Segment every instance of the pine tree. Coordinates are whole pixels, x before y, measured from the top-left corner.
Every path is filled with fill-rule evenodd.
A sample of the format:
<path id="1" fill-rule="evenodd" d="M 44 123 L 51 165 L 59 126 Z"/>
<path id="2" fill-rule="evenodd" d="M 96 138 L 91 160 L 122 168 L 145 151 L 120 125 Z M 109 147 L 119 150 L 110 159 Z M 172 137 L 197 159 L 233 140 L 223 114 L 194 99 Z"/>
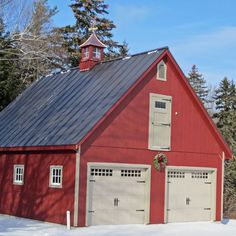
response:
<path id="1" fill-rule="evenodd" d="M 119 55 L 120 57 L 124 57 L 128 56 L 129 51 L 128 44 L 126 41 L 123 41 L 122 45 L 120 45 L 119 51 Z"/>
<path id="2" fill-rule="evenodd" d="M 232 218 L 236 219 L 236 160 L 235 158 L 229 161 L 226 161 L 225 166 L 225 172 L 224 191 L 224 216 L 228 218 Z"/>
<path id="3" fill-rule="evenodd" d="M 203 76 L 199 72 L 197 67 L 195 66 L 197 65 L 193 65 L 190 72 L 188 74 L 188 79 L 190 84 L 196 93 L 197 95 L 205 106 L 207 109 L 208 98 L 209 90 L 206 84 L 206 82 Z"/>
<path id="4" fill-rule="evenodd" d="M 16 61 L 19 59 L 15 49 L 14 46 L 13 42 L 11 41 L 9 33 L 4 31 L 4 25 L 2 19 L 0 19 L 0 111 L 5 107 L 18 95 L 22 88 L 22 81 L 20 80 L 20 76 L 18 68 L 16 66 Z"/>
<path id="5" fill-rule="evenodd" d="M 217 113 L 214 114 L 214 117 L 216 117 L 217 121 L 216 125 L 222 134 L 224 138 L 231 148 L 235 156 L 236 154 L 236 88 L 234 82 L 229 80 L 225 77 L 220 83 L 219 87 L 215 93 L 215 100 Z M 228 161 L 226 161 L 225 166 L 225 181 L 224 202 L 224 212 L 226 217 L 232 217 L 236 218 L 236 160 L 235 159 Z"/>
<path id="6" fill-rule="evenodd" d="M 126 44 L 121 45 L 117 42 L 112 39 L 113 37 L 112 30 L 116 27 L 113 21 L 106 18 L 108 14 L 108 6 L 104 0 L 73 0 L 73 4 L 70 5 L 76 19 L 76 24 L 72 26 L 68 26 L 58 29 L 58 30 L 63 33 L 65 41 L 64 46 L 70 54 L 69 62 L 72 67 L 78 66 L 78 62 L 80 58 L 80 53 L 79 46 L 88 38 L 91 33 L 91 29 L 96 29 L 96 33 L 101 41 L 107 46 L 107 50 L 105 53 L 105 58 L 108 59 L 120 56 L 120 54 L 124 52 L 127 53 L 127 48 L 128 48 Z M 126 50 L 122 52 L 118 50 Z"/>
<path id="7" fill-rule="evenodd" d="M 233 81 L 229 81 L 226 77 L 220 82 L 219 88 L 218 88 L 215 93 L 215 97 L 216 109 L 218 112 L 214 114 L 214 117 L 217 118 L 217 124 L 216 124 L 218 128 L 221 132 L 227 143 L 230 145 L 231 149 L 236 151 L 236 97 L 236 90 L 235 85 Z"/>

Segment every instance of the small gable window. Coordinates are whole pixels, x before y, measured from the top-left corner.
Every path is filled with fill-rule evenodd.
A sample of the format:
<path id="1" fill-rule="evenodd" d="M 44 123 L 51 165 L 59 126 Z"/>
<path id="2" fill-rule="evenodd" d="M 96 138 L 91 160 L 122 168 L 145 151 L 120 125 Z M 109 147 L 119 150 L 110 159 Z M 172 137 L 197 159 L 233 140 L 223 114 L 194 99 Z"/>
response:
<path id="1" fill-rule="evenodd" d="M 23 185 L 24 183 L 24 165 L 14 165 L 14 170 L 13 183 L 17 185 Z"/>
<path id="2" fill-rule="evenodd" d="M 99 48 L 94 48 L 93 51 L 93 57 L 96 58 L 100 58 L 101 55 L 100 50 Z"/>
<path id="3" fill-rule="evenodd" d="M 161 61 L 157 66 L 157 79 L 160 80 L 165 81 L 167 80 L 166 76 L 166 72 L 167 68 L 165 63 L 163 62 L 165 61 Z"/>
<path id="4" fill-rule="evenodd" d="M 89 56 L 89 48 L 87 47 L 88 48 L 84 48 L 83 58 L 84 56 L 84 58 L 88 58 Z"/>

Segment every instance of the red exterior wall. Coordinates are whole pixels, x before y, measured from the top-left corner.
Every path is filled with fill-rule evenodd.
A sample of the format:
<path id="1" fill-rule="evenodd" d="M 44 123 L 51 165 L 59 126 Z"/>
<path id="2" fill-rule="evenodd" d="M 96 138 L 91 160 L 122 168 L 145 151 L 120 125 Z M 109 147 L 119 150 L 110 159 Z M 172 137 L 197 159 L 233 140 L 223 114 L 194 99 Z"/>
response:
<path id="1" fill-rule="evenodd" d="M 154 93 L 172 96 L 172 118 L 171 141 L 171 152 L 165 152 L 168 158 L 168 165 L 179 166 L 187 166 L 210 167 L 217 168 L 217 196 L 216 219 L 220 221 L 221 207 L 221 160 L 219 156 L 222 152 L 222 148 L 215 137 L 212 129 L 206 121 L 205 117 L 190 94 L 186 89 L 181 77 L 170 60 L 167 60 L 167 76 L 168 80 L 165 82 L 156 80 L 156 69 L 152 70 L 148 76 L 138 86 L 136 90 L 127 96 L 120 106 L 112 112 L 108 119 L 104 121 L 81 147 L 80 175 L 79 214 L 79 225 L 84 227 L 86 214 L 86 192 L 87 162 L 106 162 L 119 163 L 142 164 L 148 164 L 152 165 L 151 177 L 151 190 L 150 223 L 164 223 L 164 207 L 165 177 L 164 172 L 158 172 L 154 169 L 152 163 L 154 155 L 158 152 L 148 150 L 149 108 L 149 94 Z"/>
<path id="2" fill-rule="evenodd" d="M 21 152 L 7 153 L 0 153 L 0 187 L 1 191 L 0 198 L 0 213 L 46 221 L 66 224 L 66 211 L 70 209 L 71 215 L 71 223 L 73 218 L 74 198 L 75 154 L 70 151 L 62 151 L 58 152 L 54 151 L 48 152 L 29 152 L 25 153 Z M 63 179 L 62 188 L 53 188 L 49 187 L 50 165 L 63 165 Z M 14 164 L 25 164 L 24 185 L 13 185 L 13 172 Z"/>

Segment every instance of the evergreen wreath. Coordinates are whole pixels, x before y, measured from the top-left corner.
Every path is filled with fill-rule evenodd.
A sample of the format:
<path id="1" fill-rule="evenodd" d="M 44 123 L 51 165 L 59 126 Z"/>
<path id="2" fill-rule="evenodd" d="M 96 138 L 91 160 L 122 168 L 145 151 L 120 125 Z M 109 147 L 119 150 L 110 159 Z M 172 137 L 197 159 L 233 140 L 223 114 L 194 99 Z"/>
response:
<path id="1" fill-rule="evenodd" d="M 167 164 L 167 157 L 166 155 L 162 153 L 157 153 L 159 154 L 155 155 L 153 162 L 154 166 L 156 170 L 160 171 L 160 170 L 165 168 Z"/>

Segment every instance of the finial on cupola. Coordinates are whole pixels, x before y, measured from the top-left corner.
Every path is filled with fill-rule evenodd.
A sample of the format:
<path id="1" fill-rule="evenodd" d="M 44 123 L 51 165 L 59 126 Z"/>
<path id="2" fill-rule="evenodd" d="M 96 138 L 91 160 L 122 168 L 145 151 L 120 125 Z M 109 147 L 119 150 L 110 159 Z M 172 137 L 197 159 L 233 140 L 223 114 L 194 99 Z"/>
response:
<path id="1" fill-rule="evenodd" d="M 106 47 L 98 38 L 95 32 L 96 28 L 94 26 L 89 29 L 92 33 L 88 39 L 81 45 L 80 46 L 82 54 L 79 67 L 80 67 L 80 71 L 86 71 L 91 69 L 98 63 L 104 60 L 104 48 L 106 48 Z"/>

